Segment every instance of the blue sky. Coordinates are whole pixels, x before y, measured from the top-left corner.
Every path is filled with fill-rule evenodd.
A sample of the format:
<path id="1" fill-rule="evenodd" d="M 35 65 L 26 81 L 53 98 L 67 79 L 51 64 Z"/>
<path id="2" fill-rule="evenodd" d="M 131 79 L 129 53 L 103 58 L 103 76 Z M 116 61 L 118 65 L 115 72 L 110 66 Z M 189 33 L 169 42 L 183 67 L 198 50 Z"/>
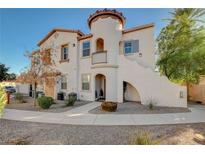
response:
<path id="1" fill-rule="evenodd" d="M 29 65 L 29 61 L 24 55 L 25 51 L 30 51 L 34 50 L 38 48 L 37 44 L 48 32 L 54 28 L 58 28 L 79 29 L 85 33 L 89 33 L 89 29 L 87 23 L 87 19 L 91 13 L 95 12 L 96 9 L 0 9 L 0 63 L 2 63 L 9 67 L 10 67 L 10 72 L 18 73 L 25 67 Z M 126 23 L 125 28 L 129 28 L 134 26 L 141 25 L 149 23 L 154 22 L 156 26 L 155 31 L 155 37 L 159 33 L 160 29 L 167 24 L 163 19 L 171 17 L 169 13 L 172 9 L 116 9 L 121 12 L 126 18 Z"/>

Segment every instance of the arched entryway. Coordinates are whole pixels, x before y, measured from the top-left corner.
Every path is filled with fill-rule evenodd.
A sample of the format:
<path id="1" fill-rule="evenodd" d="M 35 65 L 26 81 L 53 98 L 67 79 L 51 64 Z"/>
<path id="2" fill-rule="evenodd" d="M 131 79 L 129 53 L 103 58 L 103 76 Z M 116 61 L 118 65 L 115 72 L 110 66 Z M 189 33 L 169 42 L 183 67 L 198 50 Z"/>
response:
<path id="1" fill-rule="evenodd" d="M 125 81 L 123 81 L 123 102 L 137 102 L 141 103 L 141 100 L 140 95 L 136 88 L 129 83 Z"/>
<path id="2" fill-rule="evenodd" d="M 100 52 L 104 51 L 104 40 L 102 38 L 98 38 L 96 41 L 96 52 Z"/>
<path id="3" fill-rule="evenodd" d="M 100 101 L 104 101 L 106 98 L 106 77 L 102 74 L 97 74 L 95 77 L 95 100 Z"/>

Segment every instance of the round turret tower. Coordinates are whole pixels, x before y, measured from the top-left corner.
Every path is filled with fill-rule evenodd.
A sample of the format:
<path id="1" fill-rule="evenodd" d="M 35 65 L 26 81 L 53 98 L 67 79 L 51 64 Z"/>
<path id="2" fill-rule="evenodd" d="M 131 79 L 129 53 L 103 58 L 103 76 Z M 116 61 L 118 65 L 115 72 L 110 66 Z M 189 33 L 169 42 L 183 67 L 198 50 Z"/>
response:
<path id="1" fill-rule="evenodd" d="M 120 40 L 121 42 L 122 35 L 122 31 L 124 27 L 125 23 L 125 17 L 119 12 L 115 10 L 111 10 L 106 9 L 102 10 L 99 10 L 89 16 L 88 20 L 88 24 L 91 31 L 92 36 L 91 45 L 92 62 L 91 63 L 92 72 L 94 79 L 94 85 L 95 99 L 97 100 L 103 98 L 107 101 L 117 101 L 117 90 L 118 82 L 117 78 L 118 68 L 119 44 Z M 103 93 L 101 97 L 100 92 L 104 92 Z"/>
<path id="2" fill-rule="evenodd" d="M 102 10 L 98 10 L 94 13 L 89 16 L 88 20 L 88 24 L 91 30 L 92 36 L 93 34 L 92 43 L 92 49 L 93 49 L 92 53 L 99 52 L 103 52 L 101 51 L 107 52 L 107 59 L 106 63 L 110 65 L 117 65 L 117 57 L 119 53 L 119 43 L 122 36 L 122 29 L 124 28 L 125 22 L 125 17 L 119 12 L 115 10 L 111 10 L 106 9 Z"/>

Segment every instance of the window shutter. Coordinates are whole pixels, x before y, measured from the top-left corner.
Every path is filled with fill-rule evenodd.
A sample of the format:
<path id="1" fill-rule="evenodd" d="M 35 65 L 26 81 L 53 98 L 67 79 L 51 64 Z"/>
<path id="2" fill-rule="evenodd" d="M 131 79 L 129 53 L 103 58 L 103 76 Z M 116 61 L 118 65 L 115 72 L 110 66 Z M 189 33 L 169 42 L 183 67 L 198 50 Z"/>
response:
<path id="1" fill-rule="evenodd" d="M 131 52 L 137 53 L 135 52 L 139 52 L 139 40 L 134 40 L 132 41 L 133 51 Z"/>

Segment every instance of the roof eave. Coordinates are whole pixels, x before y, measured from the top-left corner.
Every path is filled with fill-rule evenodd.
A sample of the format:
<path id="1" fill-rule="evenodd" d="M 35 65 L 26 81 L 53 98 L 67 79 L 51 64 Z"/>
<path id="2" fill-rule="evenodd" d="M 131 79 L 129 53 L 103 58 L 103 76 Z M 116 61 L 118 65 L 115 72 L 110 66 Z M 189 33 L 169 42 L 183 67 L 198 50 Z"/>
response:
<path id="1" fill-rule="evenodd" d="M 156 25 L 154 23 L 150 23 L 148 24 L 139 26 L 130 28 L 122 31 L 123 35 L 124 34 L 137 31 L 145 29 L 154 27 Z"/>
<path id="2" fill-rule="evenodd" d="M 79 30 L 75 30 L 65 29 L 61 29 L 57 28 L 55 29 L 54 29 L 47 34 L 37 45 L 40 46 L 49 38 L 56 32 L 63 32 L 76 33 L 81 36 L 82 36 L 85 34 Z"/>

